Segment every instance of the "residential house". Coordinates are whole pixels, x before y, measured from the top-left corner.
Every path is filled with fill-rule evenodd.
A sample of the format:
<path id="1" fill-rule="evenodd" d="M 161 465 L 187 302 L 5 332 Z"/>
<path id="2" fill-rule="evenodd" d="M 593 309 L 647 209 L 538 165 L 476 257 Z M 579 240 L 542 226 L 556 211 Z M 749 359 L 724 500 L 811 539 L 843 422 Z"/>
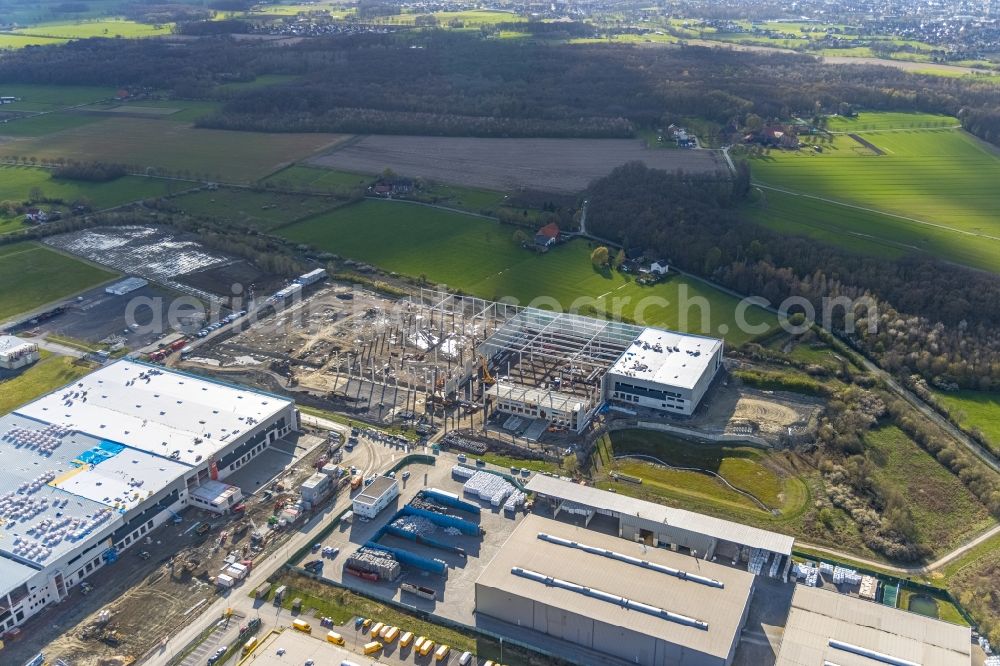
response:
<path id="1" fill-rule="evenodd" d="M 557 224 L 553 222 L 542 227 L 535 233 L 534 242 L 535 247 L 541 251 L 546 251 L 559 240 L 560 229 Z"/>
<path id="2" fill-rule="evenodd" d="M 651 263 L 649 267 L 649 274 L 656 275 L 662 276 L 668 274 L 669 264 L 665 259 L 659 259 Z"/>

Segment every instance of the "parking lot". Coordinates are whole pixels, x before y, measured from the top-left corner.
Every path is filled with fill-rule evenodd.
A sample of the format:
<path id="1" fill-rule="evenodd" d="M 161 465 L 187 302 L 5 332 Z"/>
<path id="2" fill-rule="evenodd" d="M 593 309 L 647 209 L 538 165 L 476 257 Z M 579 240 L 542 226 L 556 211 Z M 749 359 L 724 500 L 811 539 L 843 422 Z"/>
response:
<path id="1" fill-rule="evenodd" d="M 438 529 L 432 537 L 437 541 L 464 549 L 467 557 L 390 535 L 384 535 L 379 542 L 391 547 L 404 549 L 426 558 L 443 560 L 447 566 L 446 576 L 440 576 L 403 565 L 403 576 L 395 582 L 367 581 L 345 572 L 344 563 L 347 557 L 365 543 L 420 491 L 426 488 L 436 488 L 462 496 L 462 483 L 452 479 L 451 469 L 459 461 L 455 455 L 441 453 L 436 465 L 412 465 L 407 468 L 411 475 L 406 481 L 399 477 L 400 495 L 373 520 L 366 522 L 356 518 L 347 524 L 343 524 L 319 545 L 341 549 L 336 559 L 325 558 L 322 577 L 373 597 L 393 600 L 418 610 L 429 612 L 471 626 L 475 625 L 473 614 L 475 602 L 474 584 L 483 569 L 506 541 L 523 514 L 517 513 L 513 518 L 481 501 L 465 498 L 483 508 L 479 516 L 457 510 L 449 510 L 451 514 L 479 524 L 485 534 L 479 537 L 448 534 Z M 401 583 L 411 583 L 432 589 L 437 593 L 434 601 L 400 591 Z"/>
<path id="2" fill-rule="evenodd" d="M 437 662 L 432 654 L 413 658 L 413 645 L 400 649 L 398 640 L 386 646 L 384 650 L 371 656 L 364 656 L 333 644 L 325 640 L 326 630 L 313 626 L 313 634 L 307 634 L 288 628 L 271 632 L 261 638 L 260 644 L 242 666 L 302 666 L 311 662 L 315 666 L 335 666 L 345 660 L 358 664 L 398 664 L 407 663 L 428 664 L 432 663 L 459 664 L 460 653 L 452 650 L 447 659 Z M 471 665 L 478 664 L 473 658 Z"/>
<path id="3" fill-rule="evenodd" d="M 105 292 L 105 285 L 89 290 L 68 303 L 62 313 L 33 325 L 27 324 L 24 329 L 42 334 L 52 333 L 93 343 L 119 340 L 132 350 L 143 347 L 160 339 L 167 330 L 156 322 L 168 323 L 168 311 L 171 305 L 181 294 L 150 284 L 125 295 L 112 295 Z"/>

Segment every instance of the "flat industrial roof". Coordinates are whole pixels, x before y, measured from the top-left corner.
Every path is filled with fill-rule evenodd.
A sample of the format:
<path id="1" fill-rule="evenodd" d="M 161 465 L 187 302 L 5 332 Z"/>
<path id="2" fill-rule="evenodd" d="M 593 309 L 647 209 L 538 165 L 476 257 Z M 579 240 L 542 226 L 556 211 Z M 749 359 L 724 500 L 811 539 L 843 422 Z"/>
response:
<path id="1" fill-rule="evenodd" d="M 919 666 L 971 666 L 971 629 L 839 593 L 798 585 L 793 595 L 791 611 L 787 621 L 775 666 L 815 666 L 830 662 L 842 666 L 872 666 L 879 663 L 912 664 Z M 880 653 L 878 657 L 864 656 L 854 648 Z"/>
<path id="2" fill-rule="evenodd" d="M 645 328 L 612 366 L 609 373 L 688 389 L 692 389 L 710 367 L 715 352 L 722 347 L 722 341 L 714 338 L 682 334 L 655 328 Z"/>
<path id="3" fill-rule="evenodd" d="M 793 537 L 709 516 L 658 504 L 536 473 L 527 484 L 527 490 L 593 508 L 605 513 L 609 512 L 634 517 L 651 522 L 663 524 L 753 548 L 758 548 L 790 556 L 794 542 Z"/>
<path id="4" fill-rule="evenodd" d="M 358 502 L 364 505 L 372 505 L 381 497 L 393 486 L 397 484 L 396 480 L 384 476 L 378 475 L 371 484 L 363 488 L 361 492 L 354 496 L 353 501 Z"/>
<path id="5" fill-rule="evenodd" d="M 501 590 L 512 595 L 524 597 L 608 624 L 651 636 L 698 651 L 726 658 L 739 637 L 743 615 L 752 593 L 754 576 L 746 571 L 716 564 L 664 549 L 651 548 L 612 536 L 530 514 L 520 524 L 477 580 L 477 584 Z M 518 575 L 514 569 L 525 570 L 618 597 L 708 624 L 704 628 L 626 606 L 618 602 Z M 539 538 L 541 533 L 576 544 L 637 559 L 632 562 Z M 638 561 L 696 575 L 700 580 L 687 579 L 642 565 Z"/>
<path id="6" fill-rule="evenodd" d="M 18 409 L 17 413 L 46 422 L 70 423 L 80 431 L 194 466 L 220 451 L 233 439 L 288 407 L 290 400 L 128 360 L 120 360 Z"/>
<path id="7" fill-rule="evenodd" d="M 193 490 L 190 494 L 214 505 L 223 505 L 227 503 L 227 499 L 233 495 L 241 492 L 240 488 L 217 480 L 210 479 L 203 482 Z"/>
<path id="8" fill-rule="evenodd" d="M 37 349 L 37 344 L 15 336 L 5 335 L 0 335 L 0 358 L 13 354 L 19 351 L 23 348 L 28 348 L 32 347 Z"/>
<path id="9" fill-rule="evenodd" d="M 567 413 L 584 410 L 584 401 L 579 397 L 571 394 L 525 386 L 499 382 L 488 389 L 489 394 L 500 398 L 537 405 Z"/>
<path id="10" fill-rule="evenodd" d="M 80 461 L 86 459 L 95 462 L 99 468 L 124 447 L 110 446 L 100 440 L 68 429 L 38 422 L 13 413 L 0 418 L 0 560 L 9 559 L 40 568 L 78 547 L 95 534 L 105 532 L 121 523 L 121 513 L 130 501 L 119 485 L 105 489 L 97 485 L 103 473 Z M 116 508 L 115 498 L 127 503 Z M 96 492 L 81 492 L 79 487 L 86 487 Z M 69 481 L 76 477 L 81 478 L 77 485 Z M 0 577 L 4 588 L 9 583 Z M 102 501 L 106 495 L 111 501 Z"/>

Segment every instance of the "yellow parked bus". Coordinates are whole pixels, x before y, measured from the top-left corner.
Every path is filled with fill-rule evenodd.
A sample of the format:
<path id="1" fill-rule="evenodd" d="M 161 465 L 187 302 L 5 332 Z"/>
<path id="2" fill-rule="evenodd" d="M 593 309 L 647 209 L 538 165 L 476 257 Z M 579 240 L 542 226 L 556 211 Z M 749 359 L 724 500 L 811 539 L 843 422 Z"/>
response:
<path id="1" fill-rule="evenodd" d="M 366 655 L 370 655 L 379 652 L 383 647 L 382 643 L 377 641 L 373 641 L 366 644 L 363 649 L 363 653 Z"/>
<path id="2" fill-rule="evenodd" d="M 257 645 L 259 641 L 257 637 L 250 637 L 244 644 L 242 648 L 242 655 L 245 656 L 254 650 Z"/>
<path id="3" fill-rule="evenodd" d="M 425 656 L 431 653 L 435 646 L 435 642 L 433 640 L 427 639 L 418 651 L 421 656 Z"/>
<path id="4" fill-rule="evenodd" d="M 299 619 L 295 619 L 292 623 L 293 629 L 306 633 L 311 633 L 311 627 L 309 623 L 303 620 Z"/>
<path id="5" fill-rule="evenodd" d="M 412 632 L 406 631 L 408 632 L 403 633 L 400 639 L 399 644 L 400 648 L 404 648 L 408 646 L 413 642 L 414 636 Z"/>
<path id="6" fill-rule="evenodd" d="M 400 631 L 397 627 L 393 626 L 385 633 L 384 638 L 386 643 L 391 643 L 396 640 L 399 635 Z"/>
<path id="7" fill-rule="evenodd" d="M 372 638 L 378 637 L 380 632 L 385 626 L 385 624 L 381 622 L 378 622 L 371 626 L 370 634 Z"/>
<path id="8" fill-rule="evenodd" d="M 450 652 L 450 647 L 445 644 L 441 644 L 435 653 L 435 661 L 441 661 L 446 660 Z"/>
<path id="9" fill-rule="evenodd" d="M 423 645 L 427 640 L 424 636 L 419 636 L 414 644 L 414 651 L 418 653 L 422 649 Z"/>
<path id="10" fill-rule="evenodd" d="M 329 631 L 327 635 L 327 641 L 333 644 L 338 645 L 344 645 L 345 641 L 341 634 L 333 631 Z"/>

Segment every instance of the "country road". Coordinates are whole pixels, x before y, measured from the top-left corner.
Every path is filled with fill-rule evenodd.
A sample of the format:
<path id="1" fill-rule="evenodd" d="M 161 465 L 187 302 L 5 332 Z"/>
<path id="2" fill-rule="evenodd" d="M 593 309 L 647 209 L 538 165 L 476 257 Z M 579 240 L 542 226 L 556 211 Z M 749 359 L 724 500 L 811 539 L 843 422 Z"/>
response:
<path id="1" fill-rule="evenodd" d="M 926 565 L 906 566 L 897 566 L 853 555 L 834 549 L 797 541 L 797 545 L 838 558 L 845 559 L 875 568 L 901 575 L 923 575 L 932 573 L 975 547 L 1000 533 L 1000 523 L 961 546 Z"/>

